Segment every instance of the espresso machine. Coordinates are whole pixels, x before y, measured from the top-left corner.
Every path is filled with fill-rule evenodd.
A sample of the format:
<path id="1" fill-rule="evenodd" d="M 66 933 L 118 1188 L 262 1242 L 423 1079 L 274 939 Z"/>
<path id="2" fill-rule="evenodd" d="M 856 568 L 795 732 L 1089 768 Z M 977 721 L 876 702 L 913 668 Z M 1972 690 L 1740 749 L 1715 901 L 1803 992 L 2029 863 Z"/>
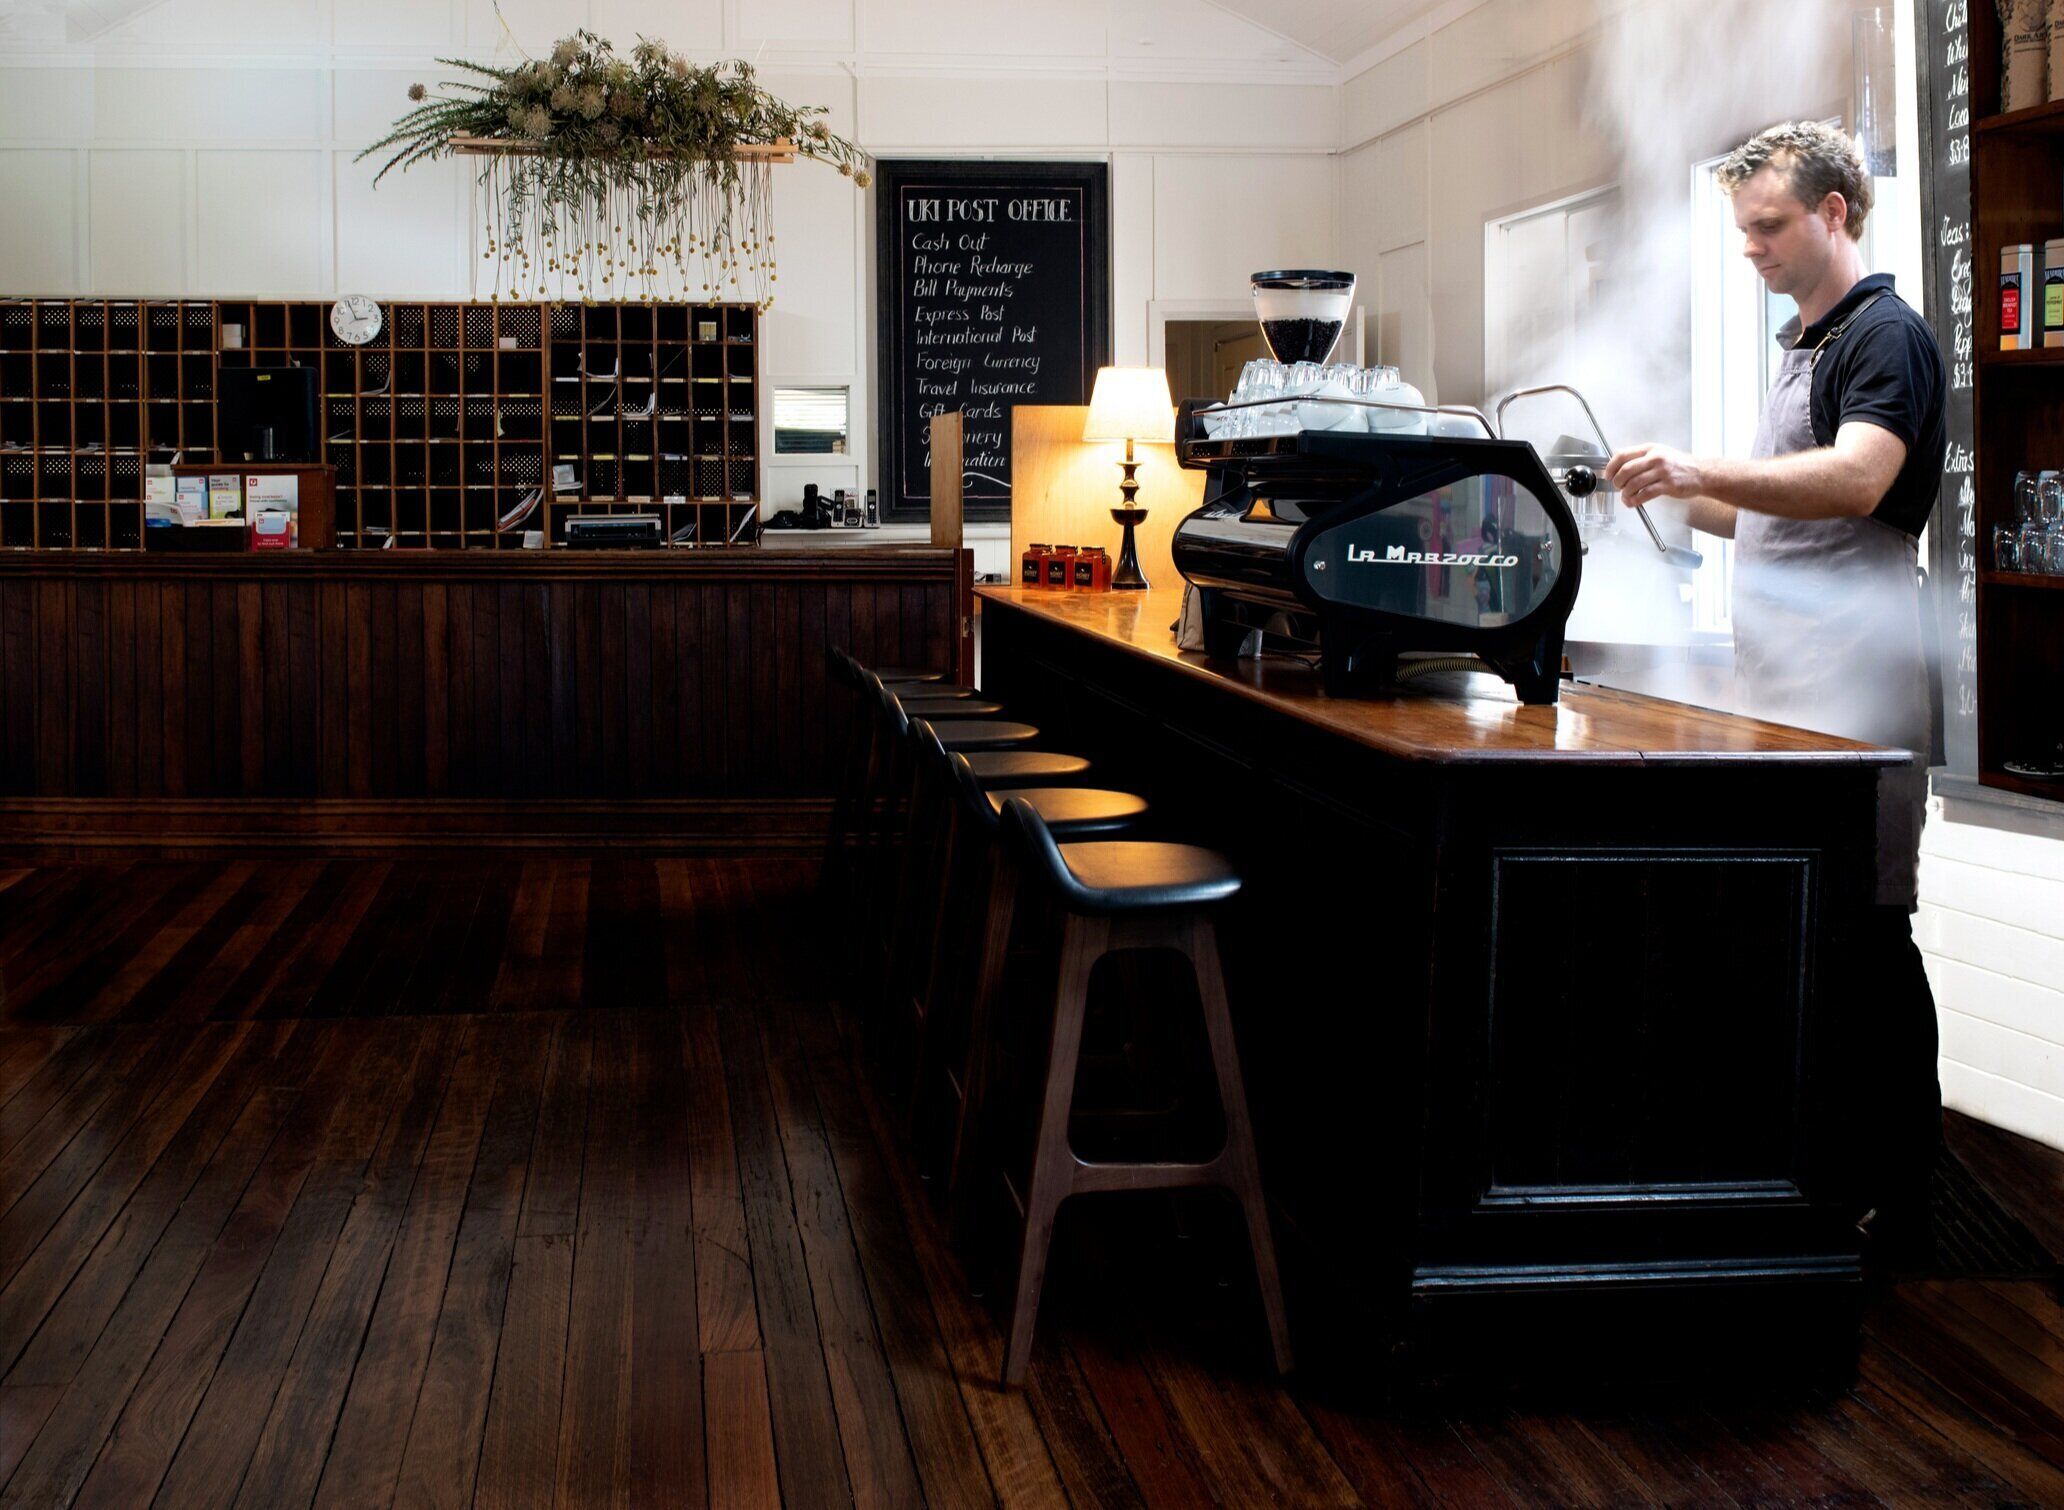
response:
<path id="1" fill-rule="evenodd" d="M 1181 466 L 1208 472 L 1203 505 L 1179 523 L 1172 541 L 1173 563 L 1200 596 L 1206 654 L 1231 659 L 1256 629 L 1293 652 L 1315 650 L 1328 694 L 1346 695 L 1396 683 L 1401 657 L 1417 652 L 1472 655 L 1511 683 L 1523 703 L 1554 703 L 1559 693 L 1563 632 L 1580 581 L 1582 552 L 1575 521 L 1532 447 L 1490 436 L 1313 432 L 1250 438 L 1210 438 L 1195 400 L 1178 414 L 1177 447 Z"/>
<path id="2" fill-rule="evenodd" d="M 1173 561 L 1198 598 L 1206 654 L 1232 658 L 1257 630 L 1291 653 L 1314 652 L 1328 693 L 1338 696 L 1395 684 L 1407 656 L 1470 656 L 1511 683 L 1523 703 L 1557 701 L 1564 630 L 1581 578 L 1583 546 L 1567 497 L 1530 444 L 1500 439 L 1491 421 L 1472 408 L 1429 406 L 1400 384 L 1355 395 L 1331 390 L 1319 398 L 1292 393 L 1244 402 L 1185 401 L 1179 409 L 1175 440 L 1181 466 L 1208 472 L 1203 505 L 1179 523 L 1172 541 Z M 1354 284 L 1352 274 L 1292 269 L 1254 275 L 1257 316 L 1278 363 L 1323 363 L 1343 327 Z"/>

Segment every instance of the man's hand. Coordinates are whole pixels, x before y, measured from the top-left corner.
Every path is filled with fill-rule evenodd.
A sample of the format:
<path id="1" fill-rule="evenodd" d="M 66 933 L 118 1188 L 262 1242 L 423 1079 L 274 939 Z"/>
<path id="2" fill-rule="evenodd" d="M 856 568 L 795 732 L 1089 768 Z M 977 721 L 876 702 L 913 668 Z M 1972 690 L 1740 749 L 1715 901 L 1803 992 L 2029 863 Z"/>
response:
<path id="1" fill-rule="evenodd" d="M 1619 490 L 1623 503 L 1630 507 L 1643 505 L 1659 497 L 1694 499 L 1707 491 L 1705 470 L 1698 459 L 1678 449 L 1659 444 L 1646 444 L 1615 452 L 1605 468 L 1605 478 Z"/>

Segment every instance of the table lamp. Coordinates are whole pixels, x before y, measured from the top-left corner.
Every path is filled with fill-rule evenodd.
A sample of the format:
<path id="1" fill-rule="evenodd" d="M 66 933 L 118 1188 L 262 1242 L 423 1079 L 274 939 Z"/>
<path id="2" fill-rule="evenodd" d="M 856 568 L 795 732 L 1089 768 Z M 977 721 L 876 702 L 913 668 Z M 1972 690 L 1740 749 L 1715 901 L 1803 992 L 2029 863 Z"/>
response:
<path id="1" fill-rule="evenodd" d="M 1112 589 L 1144 589 L 1149 585 L 1140 570 L 1133 529 L 1146 518 L 1147 509 L 1135 505 L 1138 489 L 1134 442 L 1169 444 L 1174 441 L 1173 406 L 1164 370 L 1157 368 L 1103 367 L 1097 373 L 1083 437 L 1086 442 L 1122 440 L 1127 444 L 1122 462 L 1121 505 L 1110 509 L 1113 520 L 1123 526 L 1121 552 L 1110 582 Z"/>

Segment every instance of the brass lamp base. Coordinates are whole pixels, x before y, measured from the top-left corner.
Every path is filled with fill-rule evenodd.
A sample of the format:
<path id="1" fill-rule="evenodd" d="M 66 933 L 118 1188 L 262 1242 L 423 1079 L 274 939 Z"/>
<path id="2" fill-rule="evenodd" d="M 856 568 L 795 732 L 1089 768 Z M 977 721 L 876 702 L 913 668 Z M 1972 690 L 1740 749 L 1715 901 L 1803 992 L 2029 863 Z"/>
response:
<path id="1" fill-rule="evenodd" d="M 1149 585 L 1140 568 L 1136 550 L 1134 530 L 1147 516 L 1147 509 L 1139 507 L 1115 507 L 1110 510 L 1113 520 L 1124 526 L 1119 558 L 1114 567 L 1110 583 L 1111 589 L 1145 590 Z"/>

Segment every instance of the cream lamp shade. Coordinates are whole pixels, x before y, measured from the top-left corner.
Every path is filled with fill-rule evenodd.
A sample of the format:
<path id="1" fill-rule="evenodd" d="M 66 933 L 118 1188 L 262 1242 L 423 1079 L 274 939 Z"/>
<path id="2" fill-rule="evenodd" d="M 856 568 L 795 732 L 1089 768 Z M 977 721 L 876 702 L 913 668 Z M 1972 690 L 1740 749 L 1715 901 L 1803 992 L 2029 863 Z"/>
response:
<path id="1" fill-rule="evenodd" d="M 1102 367 L 1097 373 L 1083 437 L 1086 442 L 1121 440 L 1170 444 L 1174 439 L 1174 409 L 1165 372 L 1157 367 Z"/>

